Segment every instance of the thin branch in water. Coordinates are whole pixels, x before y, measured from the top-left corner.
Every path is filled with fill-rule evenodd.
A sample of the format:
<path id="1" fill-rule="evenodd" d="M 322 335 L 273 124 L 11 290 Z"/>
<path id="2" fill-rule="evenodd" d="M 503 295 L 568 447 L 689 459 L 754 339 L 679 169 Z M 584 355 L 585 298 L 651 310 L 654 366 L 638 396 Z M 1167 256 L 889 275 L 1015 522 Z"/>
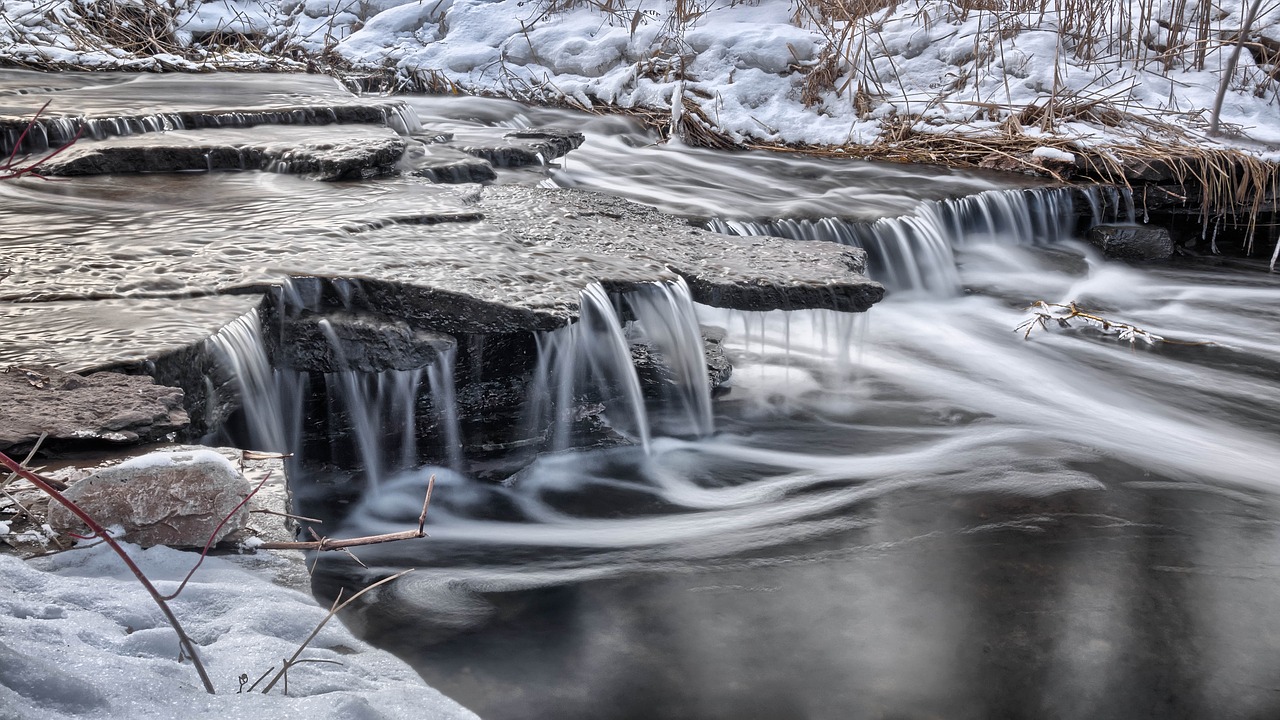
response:
<path id="1" fill-rule="evenodd" d="M 277 549 L 327 551 L 343 550 L 354 547 L 426 537 L 425 524 L 436 476 L 432 475 L 429 480 L 423 506 L 417 529 L 385 534 L 335 540 L 320 536 L 311 528 L 312 536 L 318 538 L 314 541 L 304 542 L 266 542 L 255 546 L 260 549 Z"/>
<path id="2" fill-rule="evenodd" d="M 1063 304 L 1038 300 L 1027 309 L 1031 316 L 1015 328 L 1015 332 L 1022 332 L 1025 339 L 1029 339 L 1031 334 L 1037 327 L 1043 330 L 1048 330 L 1051 323 L 1056 323 L 1059 327 L 1066 328 L 1072 327 L 1072 321 L 1078 320 L 1089 326 L 1099 329 L 1106 333 L 1115 335 L 1117 339 L 1135 344 L 1140 339 L 1150 345 L 1158 343 L 1187 346 L 1213 346 L 1217 344 L 1210 341 L 1189 341 L 1167 338 L 1128 323 L 1112 320 L 1081 308 L 1074 302 Z"/>

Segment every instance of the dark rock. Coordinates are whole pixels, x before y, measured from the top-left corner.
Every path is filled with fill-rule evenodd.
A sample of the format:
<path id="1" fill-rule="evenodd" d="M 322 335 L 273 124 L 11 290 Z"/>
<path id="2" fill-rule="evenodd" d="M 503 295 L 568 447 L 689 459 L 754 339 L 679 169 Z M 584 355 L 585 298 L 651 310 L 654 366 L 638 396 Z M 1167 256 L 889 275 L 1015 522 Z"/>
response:
<path id="1" fill-rule="evenodd" d="M 356 179 L 389 172 L 403 153 L 406 142 L 391 130 L 379 127 L 338 125 L 321 128 L 294 129 L 287 135 L 262 129 L 250 131 L 234 130 L 175 131 L 114 138 L 93 142 L 80 142 L 41 165 L 36 172 L 46 176 L 66 176 L 125 173 L 233 170 L 259 170 L 306 175 L 321 180 Z"/>
<path id="2" fill-rule="evenodd" d="M 1151 260 L 1166 259 L 1172 256 L 1174 247 L 1169 231 L 1165 228 L 1152 226 L 1105 224 L 1091 227 L 1088 233 L 1089 242 L 1098 247 L 1109 257 L 1128 260 Z"/>
<path id="3" fill-rule="evenodd" d="M 268 336 L 274 350 L 271 354 L 277 366 L 312 372 L 409 370 L 426 367 L 436 362 L 441 354 L 456 348 L 456 341 L 449 335 L 411 328 L 405 321 L 374 314 L 339 311 L 327 314 L 308 313 L 281 319 Z"/>
<path id="4" fill-rule="evenodd" d="M 455 140 L 451 143 L 463 152 L 483 159 L 495 166 L 504 168 L 541 165 L 566 154 L 584 143 L 584 136 L 577 132 L 546 128 L 532 128 L 507 133 L 500 138 L 489 141 Z"/>
<path id="5" fill-rule="evenodd" d="M 482 183 L 494 180 L 498 177 L 492 165 L 484 159 L 470 155 L 446 144 L 451 137 L 444 137 L 411 144 L 402 164 L 408 174 L 425 178 L 438 183 Z"/>
<path id="6" fill-rule="evenodd" d="M 155 385 L 151 378 L 109 373 L 98 373 L 86 376 L 67 373 L 48 366 L 9 366 L 0 375 L 0 440 L 0 451 L 15 453 L 30 447 L 43 432 L 48 432 L 43 448 L 55 450 L 101 442 L 129 444 L 162 440 L 187 428 L 189 418 L 183 407 L 182 389 Z"/>
<path id="7" fill-rule="evenodd" d="M 232 512 L 250 491 L 249 484 L 230 461 L 213 449 L 184 452 L 147 454 L 106 469 L 72 485 L 64 494 L 103 526 L 121 525 L 125 531 L 124 539 L 144 546 L 203 547 L 212 535 L 215 542 L 245 526 L 249 516 L 247 506 Z M 86 530 L 79 519 L 61 505 L 50 504 L 49 524 L 56 529 L 84 534 Z M 230 514 L 230 519 L 219 529 L 218 524 Z"/>
<path id="8" fill-rule="evenodd" d="M 663 353 L 647 343 L 635 343 L 630 346 L 631 354 L 644 395 L 649 398 L 662 397 L 665 390 L 680 384 Z M 722 343 L 724 338 L 723 331 L 718 328 L 703 327 L 704 352 L 708 387 L 712 389 L 720 387 L 732 375 L 732 367 L 724 351 Z"/>
<path id="9" fill-rule="evenodd" d="M 727 333 L 722 329 L 703 326 L 702 331 L 705 344 L 704 349 L 708 371 L 708 379 L 713 389 L 719 388 L 731 377 L 733 367 L 722 345 Z"/>

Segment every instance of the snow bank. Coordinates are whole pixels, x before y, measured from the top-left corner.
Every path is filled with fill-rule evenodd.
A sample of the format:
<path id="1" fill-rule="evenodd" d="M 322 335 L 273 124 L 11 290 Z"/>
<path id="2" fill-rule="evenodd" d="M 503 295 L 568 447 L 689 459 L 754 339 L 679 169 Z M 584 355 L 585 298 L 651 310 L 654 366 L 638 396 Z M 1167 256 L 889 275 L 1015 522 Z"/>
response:
<path id="1" fill-rule="evenodd" d="M 358 68 L 384 70 L 480 93 L 671 111 L 674 96 L 694 107 L 720 131 L 739 141 L 852 145 L 873 143 L 904 123 L 923 133 L 991 134 L 1009 130 L 1000 123 L 1019 114 L 1026 132 L 1075 139 L 1082 147 L 1108 143 L 1135 145 L 1145 136 L 1177 142 L 1235 147 L 1272 159 L 1280 158 L 1280 53 L 1280 3 L 1263 6 L 1250 37 L 1264 39 L 1241 54 L 1222 113 L 1227 139 L 1210 141 L 1202 133 L 1247 8 L 1242 0 L 1206 5 L 1203 0 L 1110 0 L 977 3 L 945 0 L 842 4 L 820 0 L 590 2 L 506 0 L 238 0 L 218 3 L 180 3 L 173 16 L 177 46 L 217 31 L 238 32 L 257 44 L 260 63 L 295 62 L 284 57 L 341 57 Z M 76 25 L 70 2 L 0 2 L 11 22 L 0 27 L 0 57 L 17 61 L 137 69 L 244 67 L 254 48 L 192 49 L 184 57 L 131 54 L 111 47 L 85 48 L 82 28 L 70 34 L 49 17 Z M 822 10 L 859 8 L 873 10 L 863 16 L 826 17 Z M 852 41 L 838 41 L 846 28 Z"/>
<path id="2" fill-rule="evenodd" d="M 177 663 L 178 645 L 175 634 L 147 595 L 108 548 L 99 546 L 24 562 L 8 555 L 0 557 L 0 720 L 86 718 L 106 720 L 216 718 L 223 720 L 272 718 L 347 719 L 472 718 L 476 716 L 429 687 L 404 663 L 355 639 L 339 622 L 331 621 L 302 656 L 327 661 L 298 665 L 289 673 L 289 696 L 279 684 L 270 695 L 237 692 L 242 674 L 252 681 L 290 655 L 326 614 L 309 596 L 278 586 L 229 561 L 210 557 L 172 607 L 196 642 L 219 694 L 207 695 L 190 663 Z M 127 545 L 129 552 L 163 592 L 172 592 L 196 556 L 159 546 L 144 551 Z"/>

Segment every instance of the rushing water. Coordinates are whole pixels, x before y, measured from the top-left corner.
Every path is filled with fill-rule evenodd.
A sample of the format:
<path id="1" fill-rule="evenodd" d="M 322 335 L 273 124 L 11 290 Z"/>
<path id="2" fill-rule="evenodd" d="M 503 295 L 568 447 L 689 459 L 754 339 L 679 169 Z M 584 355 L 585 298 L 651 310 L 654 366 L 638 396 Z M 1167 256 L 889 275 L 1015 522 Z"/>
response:
<path id="1" fill-rule="evenodd" d="M 590 141 L 552 174 L 557 183 L 606 190 L 710 219 L 714 227 L 856 243 L 871 250 L 873 272 L 899 291 L 861 318 L 817 312 L 752 314 L 698 308 L 700 322 L 724 328 L 735 368 L 729 392 L 714 402 L 714 436 L 679 440 L 659 432 L 647 454 L 638 447 L 547 455 L 503 486 L 480 485 L 438 468 L 407 474 L 360 500 L 342 523 L 345 534 L 408 528 L 428 472 L 440 478 L 428 540 L 359 553 L 375 575 L 410 565 L 419 569 L 352 618 L 372 638 L 411 659 L 431 682 L 491 718 L 1270 717 L 1280 711 L 1280 630 L 1270 609 L 1279 598 L 1280 361 L 1280 283 L 1257 263 L 1189 260 L 1142 268 L 1111 262 L 1072 238 L 1063 196 L 996 192 L 968 202 L 919 195 L 873 226 L 848 223 L 890 196 L 833 174 L 806 184 L 812 161 L 745 158 L 647 145 L 619 131 L 599 156 Z M 1211 346 L 1133 344 L 1082 326 L 1015 333 L 1032 301 L 1072 302 L 1169 338 L 1213 342 Z M 341 558 L 321 567 L 318 587 L 326 594 L 357 570 Z M 777 163 L 768 178 L 751 171 L 754 162 Z"/>
<path id="2" fill-rule="evenodd" d="M 426 539 L 357 550 L 368 571 L 344 557 L 321 557 L 315 583 L 322 596 L 407 566 L 419 568 L 347 616 L 369 639 L 402 654 L 432 683 L 487 718 L 1268 718 L 1280 715 L 1280 494 L 1280 281 L 1256 262 L 1181 258 L 1166 265 L 1130 266 L 1105 259 L 1072 237 L 1068 195 L 1004 190 L 1000 180 L 985 175 L 659 146 L 636 124 L 484 99 L 411 99 L 425 126 L 464 134 L 494 126 L 557 125 L 585 130 L 589 141 L 554 167 L 502 172 L 500 182 L 550 182 L 617 193 L 732 231 L 858 244 L 872 252 L 872 272 L 897 291 L 866 314 L 733 312 L 693 306 L 677 284 L 618 299 L 589 294 L 582 324 L 542 335 L 537 385 L 546 398 L 572 394 L 603 376 L 622 376 L 629 333 L 644 335 L 673 359 L 676 377 L 698 374 L 702 345 L 690 333 L 694 322 L 721 328 L 735 368 L 726 392 L 713 401 L 681 381 L 667 398 L 647 401 L 628 385 L 608 419 L 636 441 L 632 446 L 547 453 L 502 484 L 480 483 L 444 466 L 404 470 L 404 443 L 379 441 L 380 421 L 363 420 L 381 481 L 352 500 L 301 477 L 292 478 L 306 514 L 326 514 L 335 537 L 413 528 L 429 475 L 438 476 Z M 81 299 L 106 295 L 165 326 L 160 291 L 196 296 L 211 284 L 260 281 L 283 266 L 271 261 L 281 239 L 317 250 L 311 260 L 330 274 L 433 255 L 409 244 L 362 247 L 349 221 L 380 202 L 411 203 L 394 181 L 328 187 L 256 174 L 4 187 L 0 222 L 47 210 L 41 230 L 6 221 L 7 242 L 27 259 L 52 237 L 76 240 L 72 254 L 53 270 L 86 272 Z M 323 378 L 401 425 L 414 420 L 396 397 L 425 384 L 446 434 L 457 431 L 447 353 L 423 374 Z M 1131 343 L 1080 325 L 1015 332 L 1032 301 L 1070 302 L 1160 335 L 1209 345 Z M 216 340 L 286 417 L 288 385 L 255 358 L 249 317 Z M 6 280 L 7 312 L 41 299 L 47 272 Z M 158 257 L 172 257 L 175 278 L 137 278 Z M 200 244 L 171 234 L 197 220 L 208 229 Z M 267 426 L 288 444 L 296 419 Z M 304 186 L 320 200 L 290 201 Z M 640 327 L 620 323 L 622 307 Z"/>

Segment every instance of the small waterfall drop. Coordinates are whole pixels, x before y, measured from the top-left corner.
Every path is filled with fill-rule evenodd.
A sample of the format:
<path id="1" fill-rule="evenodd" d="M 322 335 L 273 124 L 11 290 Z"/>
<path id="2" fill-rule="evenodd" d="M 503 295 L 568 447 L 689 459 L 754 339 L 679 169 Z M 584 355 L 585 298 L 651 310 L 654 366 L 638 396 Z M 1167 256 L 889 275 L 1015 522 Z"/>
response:
<path id="1" fill-rule="evenodd" d="M 530 423 L 543 424 L 551 413 L 551 444 L 553 449 L 562 450 L 569 446 L 572 424 L 577 418 L 577 402 L 585 397 L 604 400 L 606 416 L 614 428 L 636 439 L 648 453 L 650 445 L 649 421 L 640 383 L 620 318 L 604 288 L 598 284 L 592 284 L 582 291 L 580 298 L 580 317 L 577 323 L 538 336 L 538 360 L 530 390 Z"/>
<path id="2" fill-rule="evenodd" d="M 256 450 L 272 452 L 288 452 L 291 445 L 284 411 L 286 404 L 282 388 L 270 363 L 262 339 L 262 327 L 258 311 L 255 309 L 226 325 L 207 341 L 218 360 L 231 376 L 238 389 L 247 427 L 248 441 Z"/>
<path id="3" fill-rule="evenodd" d="M 1048 189 L 990 191 L 957 199 L 924 202 L 913 214 L 864 224 L 837 218 L 748 221 L 713 219 L 706 224 L 710 230 L 735 235 L 769 235 L 793 239 L 830 241 L 866 249 L 868 256 L 868 274 L 894 292 L 943 296 L 959 294 L 961 288 L 954 251 L 972 244 L 1049 244 L 1070 236 L 1076 221 L 1071 189 Z"/>
<path id="4" fill-rule="evenodd" d="M 452 469 L 461 471 L 463 466 L 463 443 L 455 383 L 456 348 L 451 348 L 441 352 L 435 363 L 427 368 L 427 374 L 433 406 L 436 411 L 438 422 L 443 431 L 448 466 Z M 406 463 L 411 462 L 413 458 L 405 458 Z"/>
<path id="5" fill-rule="evenodd" d="M 330 428 L 348 425 L 367 479 L 371 485 L 378 485 L 389 473 L 410 467 L 416 459 L 417 440 L 415 403 L 422 372 L 416 370 L 390 370 L 374 373 L 347 370 L 324 374 L 329 414 Z"/>
<path id="6" fill-rule="evenodd" d="M 672 408 L 674 417 L 668 420 L 673 426 L 665 429 L 674 434 L 702 437 L 712 434 L 714 427 L 704 342 L 688 284 L 682 278 L 671 284 L 654 284 L 626 294 L 623 300 L 636 319 L 635 327 L 642 339 L 660 351 L 671 376 L 672 383 L 663 383 L 661 387 L 664 403 Z"/>

